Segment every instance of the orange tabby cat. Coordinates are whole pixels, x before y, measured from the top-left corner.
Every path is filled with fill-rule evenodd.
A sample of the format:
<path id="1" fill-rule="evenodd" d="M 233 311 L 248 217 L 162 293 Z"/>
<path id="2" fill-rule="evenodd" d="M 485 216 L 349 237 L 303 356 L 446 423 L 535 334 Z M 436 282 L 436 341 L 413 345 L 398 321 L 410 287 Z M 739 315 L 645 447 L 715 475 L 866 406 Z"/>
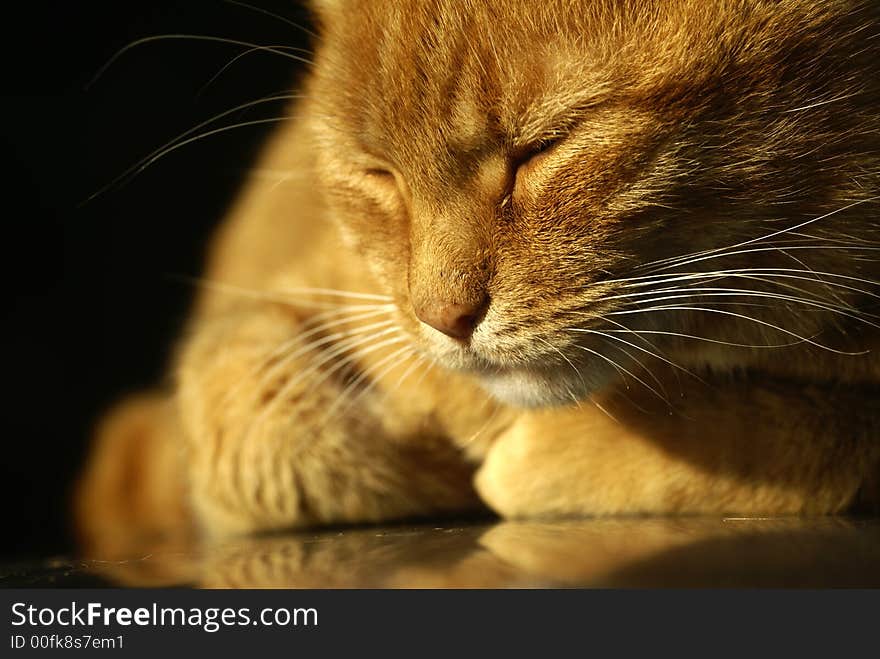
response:
<path id="1" fill-rule="evenodd" d="M 463 512 L 486 505 L 505 516 L 665 513 L 822 514 L 880 500 L 880 265 L 880 4 L 854 0 L 546 0 L 323 0 L 314 2 L 321 34 L 304 97 L 266 150 L 259 167 L 279 177 L 250 183 L 217 237 L 209 258 L 205 286 L 175 360 L 173 392 L 144 395 L 119 407 L 104 424 L 77 498 L 79 524 L 87 540 L 198 528 L 207 533 L 241 532 Z"/>

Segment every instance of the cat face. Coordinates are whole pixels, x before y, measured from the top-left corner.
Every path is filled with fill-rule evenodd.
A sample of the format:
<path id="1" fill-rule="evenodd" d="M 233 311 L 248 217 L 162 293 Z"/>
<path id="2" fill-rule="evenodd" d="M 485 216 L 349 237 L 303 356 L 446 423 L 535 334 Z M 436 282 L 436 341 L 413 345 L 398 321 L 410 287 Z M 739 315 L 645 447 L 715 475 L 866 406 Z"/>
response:
<path id="1" fill-rule="evenodd" d="M 812 272 L 849 273 L 833 249 L 793 250 L 850 236 L 855 246 L 877 241 L 876 223 L 867 219 L 878 187 L 877 52 L 878 10 L 859 2 L 668 1 L 652 3 L 413 0 L 341 0 L 317 4 L 323 31 L 309 92 L 320 174 L 334 219 L 400 308 L 400 323 L 417 347 L 447 367 L 472 371 L 498 398 L 519 405 L 545 405 L 576 401 L 626 374 L 637 378 L 641 355 L 695 354 L 693 340 L 682 347 L 682 335 L 720 345 L 797 342 L 823 332 L 833 308 Z M 849 303 L 858 294 L 838 288 L 831 293 Z"/>

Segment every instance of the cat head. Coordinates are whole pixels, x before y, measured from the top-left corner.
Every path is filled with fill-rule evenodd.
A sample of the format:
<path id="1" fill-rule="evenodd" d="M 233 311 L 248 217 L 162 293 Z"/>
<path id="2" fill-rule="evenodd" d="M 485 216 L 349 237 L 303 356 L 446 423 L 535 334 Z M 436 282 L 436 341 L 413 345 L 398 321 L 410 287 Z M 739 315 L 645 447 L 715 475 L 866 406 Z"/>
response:
<path id="1" fill-rule="evenodd" d="M 740 0 L 597 1 L 321 0 L 315 3 L 322 32 L 308 94 L 320 175 L 333 217 L 400 308 L 400 322 L 418 348 L 448 367 L 473 371 L 498 398 L 520 405 L 556 404 L 581 398 L 638 367 L 640 353 L 671 354 L 686 335 L 719 344 L 794 342 L 820 334 L 833 313 L 810 271 L 847 275 L 839 251 L 801 248 L 850 236 L 855 245 L 877 240 L 874 195 L 878 194 L 878 56 L 880 25 L 874 3 Z M 794 297 L 815 299 L 813 306 L 795 302 Z"/>

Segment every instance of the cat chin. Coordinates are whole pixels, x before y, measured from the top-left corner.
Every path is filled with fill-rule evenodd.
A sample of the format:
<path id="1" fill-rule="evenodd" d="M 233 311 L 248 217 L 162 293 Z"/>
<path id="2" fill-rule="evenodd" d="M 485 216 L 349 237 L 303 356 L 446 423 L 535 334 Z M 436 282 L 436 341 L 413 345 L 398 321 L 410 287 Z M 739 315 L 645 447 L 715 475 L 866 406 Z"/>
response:
<path id="1" fill-rule="evenodd" d="M 548 372 L 525 369 L 512 369 L 479 376 L 481 384 L 488 393 L 501 402 L 515 407 L 532 408 L 570 406 L 574 405 L 587 398 L 604 384 L 604 378 L 586 376 L 582 377 L 569 371 L 569 373 L 552 371 Z"/>

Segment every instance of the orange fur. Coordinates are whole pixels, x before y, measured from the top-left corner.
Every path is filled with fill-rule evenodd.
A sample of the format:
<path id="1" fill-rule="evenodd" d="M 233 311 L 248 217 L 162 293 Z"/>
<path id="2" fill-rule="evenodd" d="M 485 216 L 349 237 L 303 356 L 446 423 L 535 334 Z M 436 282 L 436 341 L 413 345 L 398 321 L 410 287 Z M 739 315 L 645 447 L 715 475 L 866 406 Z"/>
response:
<path id="1" fill-rule="evenodd" d="M 875 496 L 880 452 L 880 333 L 878 327 L 880 195 L 880 10 L 870 2 L 794 0 L 565 1 L 340 0 L 315 3 L 322 31 L 305 97 L 266 150 L 260 167 L 289 175 L 249 184 L 213 245 L 207 280 L 176 362 L 176 408 L 189 500 L 198 524 L 207 532 L 237 532 L 459 512 L 479 505 L 470 478 L 486 503 L 506 516 L 692 512 L 832 513 Z M 468 341 L 452 339 L 419 320 L 419 308 L 476 308 L 488 299 Z M 81 518 L 101 515 L 100 505 L 88 504 Z"/>

